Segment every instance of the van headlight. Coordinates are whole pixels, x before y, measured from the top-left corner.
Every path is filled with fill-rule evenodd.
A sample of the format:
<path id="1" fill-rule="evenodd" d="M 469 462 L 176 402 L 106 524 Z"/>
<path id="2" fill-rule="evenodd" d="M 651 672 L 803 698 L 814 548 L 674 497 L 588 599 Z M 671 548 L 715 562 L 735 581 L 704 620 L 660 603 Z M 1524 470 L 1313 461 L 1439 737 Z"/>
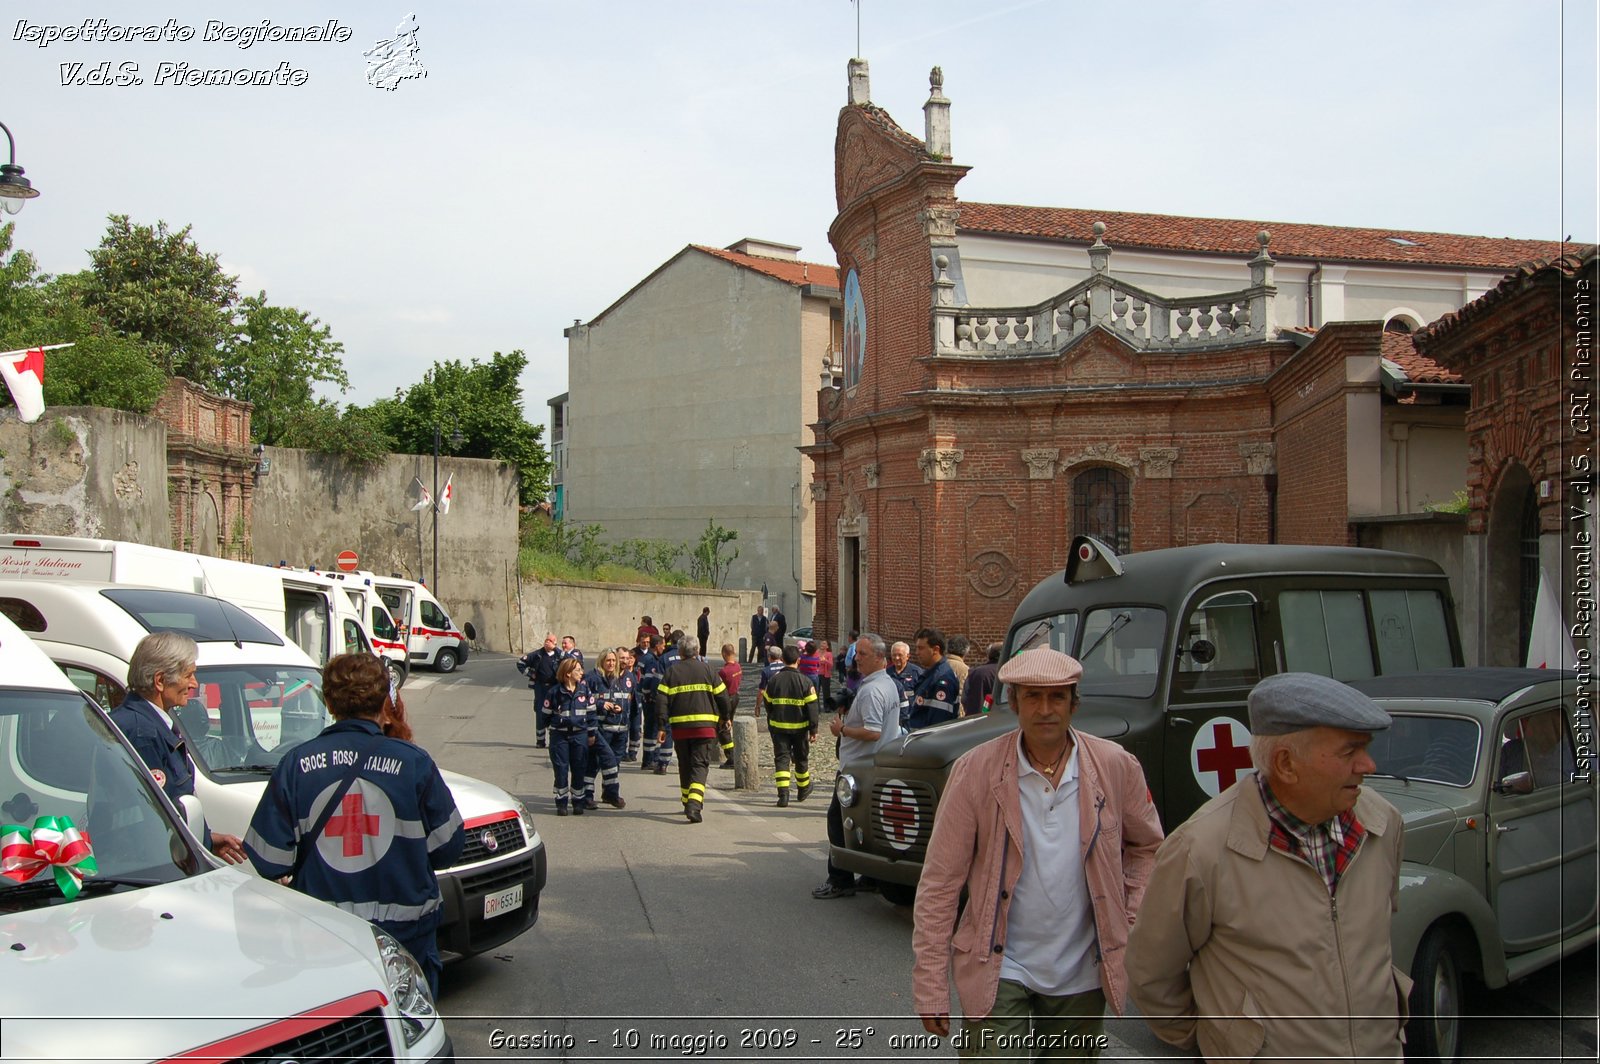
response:
<path id="1" fill-rule="evenodd" d="M 527 844 L 531 846 L 538 836 L 532 815 L 523 802 L 513 796 L 512 801 L 513 809 L 518 815 Z"/>
<path id="2" fill-rule="evenodd" d="M 835 790 L 835 797 L 842 808 L 850 808 L 856 801 L 859 793 L 857 783 L 853 775 L 846 773 L 841 773 L 836 777 Z"/>
<path id="3" fill-rule="evenodd" d="M 415 1045 L 437 1021 L 438 1016 L 425 973 L 421 966 L 395 938 L 374 927 L 373 931 L 382 961 L 390 992 L 401 1020 L 401 1025 L 407 1048 Z"/>

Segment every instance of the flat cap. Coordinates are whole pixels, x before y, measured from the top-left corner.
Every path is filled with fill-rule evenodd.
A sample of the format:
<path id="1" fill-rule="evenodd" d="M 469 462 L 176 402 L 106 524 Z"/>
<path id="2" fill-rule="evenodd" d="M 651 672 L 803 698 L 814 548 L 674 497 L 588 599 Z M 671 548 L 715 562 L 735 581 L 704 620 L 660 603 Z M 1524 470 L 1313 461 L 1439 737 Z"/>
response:
<path id="1" fill-rule="evenodd" d="M 1253 735 L 1280 735 L 1318 726 L 1361 732 L 1374 732 L 1388 729 L 1392 722 L 1389 714 L 1368 696 L 1336 680 L 1321 675 L 1301 672 L 1274 674 L 1261 681 L 1252 689 L 1248 697 L 1249 727 Z"/>
<path id="2" fill-rule="evenodd" d="M 1020 653 L 1002 665 L 998 672 L 998 680 L 1003 684 L 1017 684 L 1029 686 L 1050 687 L 1065 686 L 1077 684 L 1083 672 L 1082 664 L 1072 657 L 1047 646 L 1039 646 Z"/>

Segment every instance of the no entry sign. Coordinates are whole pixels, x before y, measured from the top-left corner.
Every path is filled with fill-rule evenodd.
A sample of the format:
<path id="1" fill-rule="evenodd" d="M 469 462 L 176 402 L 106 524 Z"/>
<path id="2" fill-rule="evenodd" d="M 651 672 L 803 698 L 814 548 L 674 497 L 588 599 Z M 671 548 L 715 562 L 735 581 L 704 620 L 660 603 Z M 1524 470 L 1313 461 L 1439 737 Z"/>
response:
<path id="1" fill-rule="evenodd" d="M 351 550 L 344 550 L 337 555 L 336 564 L 341 571 L 350 572 L 356 571 L 358 567 L 358 557 L 357 553 Z"/>

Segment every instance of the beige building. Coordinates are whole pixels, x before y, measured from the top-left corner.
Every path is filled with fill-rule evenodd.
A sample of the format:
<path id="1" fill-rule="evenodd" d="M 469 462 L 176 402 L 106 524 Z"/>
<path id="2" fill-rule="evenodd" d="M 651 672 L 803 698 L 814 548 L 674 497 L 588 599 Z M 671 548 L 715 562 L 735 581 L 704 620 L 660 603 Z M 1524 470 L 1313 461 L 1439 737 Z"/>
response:
<path id="1" fill-rule="evenodd" d="M 793 628 L 810 622 L 815 592 L 814 525 L 810 462 L 796 448 L 811 443 L 816 388 L 827 366 L 838 364 L 840 287 L 835 267 L 800 261 L 797 247 L 746 238 L 724 249 L 690 244 L 590 321 L 567 328 L 569 372 L 564 408 L 560 497 L 563 517 L 572 525 L 601 524 L 608 543 L 633 538 L 696 542 L 710 521 L 737 532 L 737 554 L 725 586 L 768 590 L 768 603 L 781 606 Z M 666 618 L 684 625 L 693 618 Z"/>

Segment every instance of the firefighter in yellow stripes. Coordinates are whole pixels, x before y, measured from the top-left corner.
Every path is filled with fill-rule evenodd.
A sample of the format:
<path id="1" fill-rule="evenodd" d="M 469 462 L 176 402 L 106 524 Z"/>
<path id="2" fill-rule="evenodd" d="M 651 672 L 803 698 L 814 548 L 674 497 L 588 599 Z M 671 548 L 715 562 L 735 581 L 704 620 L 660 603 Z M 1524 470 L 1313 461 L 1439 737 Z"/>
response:
<path id="1" fill-rule="evenodd" d="M 707 663 L 697 657 L 698 643 L 694 636 L 684 636 L 678 641 L 679 657 L 667 669 L 655 691 L 654 702 L 662 740 L 669 730 L 679 755 L 679 772 L 682 800 L 686 817 L 690 823 L 701 823 L 708 770 L 719 755 L 718 724 L 732 721 L 734 703 L 725 685 Z"/>
<path id="2" fill-rule="evenodd" d="M 797 670 L 799 651 L 795 646 L 783 647 L 783 668 L 773 675 L 762 693 L 774 750 L 775 776 L 779 808 L 789 805 L 792 762 L 793 768 L 792 779 L 798 790 L 798 801 L 804 801 L 813 790 L 809 770 L 809 747 L 817 738 L 820 720 L 819 700 L 811 679 Z"/>

